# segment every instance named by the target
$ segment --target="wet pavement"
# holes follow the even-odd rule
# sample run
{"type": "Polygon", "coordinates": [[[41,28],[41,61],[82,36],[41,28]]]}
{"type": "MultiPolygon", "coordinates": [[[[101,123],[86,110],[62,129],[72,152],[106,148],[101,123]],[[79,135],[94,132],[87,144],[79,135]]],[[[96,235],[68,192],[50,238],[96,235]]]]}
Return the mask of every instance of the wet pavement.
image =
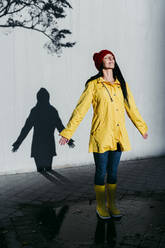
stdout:
{"type": "Polygon", "coordinates": [[[111,247],[122,248],[165,248],[165,156],[159,158],[147,159],[121,162],[119,169],[118,181],[117,204],[123,214],[123,218],[117,219],[113,218],[107,221],[100,220],[95,214],[96,202],[93,186],[94,166],[88,165],[77,167],[71,167],[60,169],[54,169],[53,171],[41,174],[36,172],[11,175],[0,175],[0,248],[73,248],[111,247]]]}

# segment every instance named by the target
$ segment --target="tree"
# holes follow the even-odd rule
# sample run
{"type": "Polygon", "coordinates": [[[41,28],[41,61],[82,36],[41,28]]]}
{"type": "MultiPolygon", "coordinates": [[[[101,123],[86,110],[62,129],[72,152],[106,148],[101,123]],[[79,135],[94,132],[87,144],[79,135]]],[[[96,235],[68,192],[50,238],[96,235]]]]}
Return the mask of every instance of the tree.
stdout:
{"type": "Polygon", "coordinates": [[[44,45],[48,50],[49,52],[54,53],[60,53],[63,47],[73,47],[76,42],[64,42],[66,36],[71,34],[71,31],[68,29],[59,29],[57,20],[61,18],[65,18],[66,16],[65,9],[72,9],[72,7],[67,0],[0,0],[0,28],[22,28],[36,31],[41,33],[47,37],[48,41],[44,45]]]}

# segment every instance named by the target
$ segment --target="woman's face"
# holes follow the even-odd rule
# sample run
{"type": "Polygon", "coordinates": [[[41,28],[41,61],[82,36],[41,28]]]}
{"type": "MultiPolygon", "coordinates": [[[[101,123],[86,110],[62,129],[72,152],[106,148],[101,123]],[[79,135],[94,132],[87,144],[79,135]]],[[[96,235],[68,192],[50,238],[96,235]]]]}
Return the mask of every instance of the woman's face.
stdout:
{"type": "Polygon", "coordinates": [[[104,56],[103,61],[103,68],[106,69],[114,69],[115,65],[115,61],[113,55],[109,54],[108,54],[104,56]]]}

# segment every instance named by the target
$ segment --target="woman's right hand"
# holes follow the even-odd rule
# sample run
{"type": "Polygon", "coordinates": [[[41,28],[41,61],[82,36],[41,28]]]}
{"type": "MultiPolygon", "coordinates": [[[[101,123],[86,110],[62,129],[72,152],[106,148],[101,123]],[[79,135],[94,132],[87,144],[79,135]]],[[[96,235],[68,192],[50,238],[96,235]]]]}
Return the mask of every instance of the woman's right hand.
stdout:
{"type": "Polygon", "coordinates": [[[59,142],[60,145],[64,145],[68,143],[69,141],[70,140],[64,137],[62,135],[59,141],[59,142]]]}

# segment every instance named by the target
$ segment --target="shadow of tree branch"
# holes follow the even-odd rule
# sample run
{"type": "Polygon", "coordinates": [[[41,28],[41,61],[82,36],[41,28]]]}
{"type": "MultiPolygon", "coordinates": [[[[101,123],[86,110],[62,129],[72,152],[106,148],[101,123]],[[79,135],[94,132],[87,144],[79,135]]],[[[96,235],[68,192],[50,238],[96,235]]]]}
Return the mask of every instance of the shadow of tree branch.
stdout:
{"type": "Polygon", "coordinates": [[[66,16],[65,9],[72,9],[72,7],[68,1],[64,0],[60,0],[56,1],[52,0],[0,0],[0,28],[21,28],[28,29],[39,32],[47,38],[48,42],[45,43],[44,47],[48,49],[48,52],[52,54],[56,53],[59,56],[62,52],[62,48],[69,48],[74,46],[76,42],[64,42],[68,35],[71,35],[71,31],[68,29],[58,29],[58,19],[65,18],[66,16]]]}

